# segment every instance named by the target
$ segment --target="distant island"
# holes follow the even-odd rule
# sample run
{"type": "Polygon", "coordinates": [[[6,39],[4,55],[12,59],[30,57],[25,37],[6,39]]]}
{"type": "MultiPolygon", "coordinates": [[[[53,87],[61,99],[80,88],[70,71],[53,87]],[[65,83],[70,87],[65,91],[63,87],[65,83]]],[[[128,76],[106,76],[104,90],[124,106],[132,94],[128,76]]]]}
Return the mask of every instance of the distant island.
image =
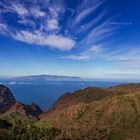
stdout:
{"type": "Polygon", "coordinates": [[[28,81],[78,81],[83,79],[81,77],[77,77],[65,76],[51,75],[31,75],[29,76],[23,76],[8,78],[3,79],[5,78],[1,79],[3,80],[14,81],[23,81],[21,82],[28,81]]]}
{"type": "Polygon", "coordinates": [[[43,84],[48,81],[51,82],[57,82],[62,81],[60,82],[71,81],[82,81],[86,80],[80,77],[65,76],[51,75],[30,75],[28,76],[22,76],[12,77],[6,78],[8,77],[4,78],[5,77],[1,78],[0,79],[0,84],[12,84],[10,85],[15,84],[31,84],[35,83],[33,84],[38,83],[36,84],[40,83],[44,83],[43,84]]]}

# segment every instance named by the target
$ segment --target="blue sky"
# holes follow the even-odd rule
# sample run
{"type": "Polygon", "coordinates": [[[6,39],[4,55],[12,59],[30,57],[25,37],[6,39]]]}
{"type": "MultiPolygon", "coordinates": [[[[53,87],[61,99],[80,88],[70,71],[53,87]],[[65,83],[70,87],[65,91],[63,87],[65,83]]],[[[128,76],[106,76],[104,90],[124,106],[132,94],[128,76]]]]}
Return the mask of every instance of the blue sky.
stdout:
{"type": "Polygon", "coordinates": [[[130,0],[126,1],[118,0],[31,0],[33,1],[25,0],[14,0],[10,1],[4,0],[0,0],[0,76],[16,76],[40,74],[53,74],[58,75],[79,76],[87,78],[100,79],[132,80],[139,80],[140,74],[140,13],[140,0],[130,0]]]}

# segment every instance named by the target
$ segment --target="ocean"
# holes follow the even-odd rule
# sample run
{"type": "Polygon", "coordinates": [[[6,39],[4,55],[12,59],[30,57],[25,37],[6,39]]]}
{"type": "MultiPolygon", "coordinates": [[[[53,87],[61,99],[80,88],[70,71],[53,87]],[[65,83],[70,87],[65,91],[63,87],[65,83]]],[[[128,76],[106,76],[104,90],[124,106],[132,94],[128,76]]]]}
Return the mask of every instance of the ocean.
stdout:
{"type": "Polygon", "coordinates": [[[34,102],[40,106],[43,110],[46,110],[50,108],[59,97],[68,92],[72,92],[76,90],[83,89],[87,87],[91,87],[93,86],[98,87],[105,88],[121,84],[120,82],[103,82],[85,81],[46,81],[48,82],[23,83],[5,83],[6,86],[9,87],[12,92],[17,100],[26,104],[30,104],[33,102],[34,102]]]}

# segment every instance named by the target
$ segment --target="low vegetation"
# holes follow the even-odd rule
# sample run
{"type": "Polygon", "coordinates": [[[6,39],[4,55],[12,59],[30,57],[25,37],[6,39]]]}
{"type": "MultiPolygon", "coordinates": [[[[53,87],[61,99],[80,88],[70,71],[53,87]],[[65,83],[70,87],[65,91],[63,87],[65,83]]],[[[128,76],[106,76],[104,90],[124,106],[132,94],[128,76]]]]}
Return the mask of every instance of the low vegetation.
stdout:
{"type": "Polygon", "coordinates": [[[4,120],[1,120],[0,122],[0,126],[2,129],[0,131],[0,140],[52,140],[57,136],[60,134],[60,130],[53,127],[52,128],[42,127],[38,127],[32,122],[27,122],[26,120],[26,122],[18,120],[16,121],[12,124],[11,124],[4,120]]]}

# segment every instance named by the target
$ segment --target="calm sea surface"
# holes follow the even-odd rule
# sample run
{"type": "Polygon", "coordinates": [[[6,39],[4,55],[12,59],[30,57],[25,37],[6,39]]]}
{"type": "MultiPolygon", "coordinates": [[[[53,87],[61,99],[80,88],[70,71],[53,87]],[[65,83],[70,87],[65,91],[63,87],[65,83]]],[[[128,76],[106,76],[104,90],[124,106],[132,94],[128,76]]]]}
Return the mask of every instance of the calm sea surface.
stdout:
{"type": "Polygon", "coordinates": [[[21,83],[17,83],[19,84],[14,83],[6,84],[5,82],[5,85],[9,87],[17,100],[22,102],[26,104],[29,104],[33,102],[37,103],[43,110],[46,110],[51,107],[56,100],[65,93],[67,92],[71,92],[79,89],[83,89],[84,88],[93,86],[105,88],[120,84],[122,83],[116,82],[100,82],[82,81],[70,81],[66,82],[56,81],[48,81],[44,83],[37,82],[35,83],[27,83],[29,84],[21,83]]]}

